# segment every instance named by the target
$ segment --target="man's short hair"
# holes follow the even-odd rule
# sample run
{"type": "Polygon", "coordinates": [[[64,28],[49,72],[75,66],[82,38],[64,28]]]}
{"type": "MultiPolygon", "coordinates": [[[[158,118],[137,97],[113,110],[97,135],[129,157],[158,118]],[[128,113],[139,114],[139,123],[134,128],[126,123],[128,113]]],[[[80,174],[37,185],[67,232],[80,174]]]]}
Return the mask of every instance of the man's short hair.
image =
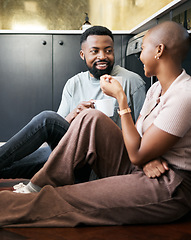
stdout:
{"type": "Polygon", "coordinates": [[[94,26],[89,28],[81,35],[80,44],[81,46],[82,44],[82,43],[86,41],[88,36],[93,35],[106,35],[110,36],[113,41],[114,41],[113,35],[111,31],[107,28],[102,26],[94,26]]]}

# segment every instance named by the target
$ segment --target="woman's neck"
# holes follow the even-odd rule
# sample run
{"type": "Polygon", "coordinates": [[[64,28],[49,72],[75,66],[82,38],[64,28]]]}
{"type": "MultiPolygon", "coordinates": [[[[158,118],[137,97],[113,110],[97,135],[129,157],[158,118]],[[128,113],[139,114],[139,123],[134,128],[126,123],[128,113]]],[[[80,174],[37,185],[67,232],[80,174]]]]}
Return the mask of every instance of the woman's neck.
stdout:
{"type": "Polygon", "coordinates": [[[162,89],[161,95],[162,95],[167,91],[170,86],[181,73],[182,72],[182,68],[181,66],[179,67],[176,66],[176,68],[166,68],[167,70],[162,72],[161,74],[158,74],[157,78],[159,81],[161,85],[162,89]]]}

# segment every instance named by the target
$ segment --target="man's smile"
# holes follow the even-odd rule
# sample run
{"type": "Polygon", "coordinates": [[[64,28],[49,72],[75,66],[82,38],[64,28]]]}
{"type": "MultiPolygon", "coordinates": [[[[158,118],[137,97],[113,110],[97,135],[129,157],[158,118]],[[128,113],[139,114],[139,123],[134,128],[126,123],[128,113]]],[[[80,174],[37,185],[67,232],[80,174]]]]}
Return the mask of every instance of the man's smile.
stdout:
{"type": "Polygon", "coordinates": [[[102,69],[106,69],[108,66],[108,62],[102,61],[97,62],[95,64],[96,68],[102,70],[102,69]]]}

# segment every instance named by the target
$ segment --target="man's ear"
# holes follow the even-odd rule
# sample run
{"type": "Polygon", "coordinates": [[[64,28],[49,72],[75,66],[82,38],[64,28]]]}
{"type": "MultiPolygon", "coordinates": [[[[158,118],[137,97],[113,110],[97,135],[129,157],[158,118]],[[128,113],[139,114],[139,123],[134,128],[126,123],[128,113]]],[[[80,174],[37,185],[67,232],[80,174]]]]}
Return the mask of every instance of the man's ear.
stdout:
{"type": "Polygon", "coordinates": [[[83,50],[80,50],[80,56],[83,61],[84,59],[84,55],[85,57],[83,50]]]}
{"type": "Polygon", "coordinates": [[[159,57],[159,59],[162,55],[164,51],[165,47],[165,45],[163,44],[159,44],[157,47],[157,57],[159,57]]]}

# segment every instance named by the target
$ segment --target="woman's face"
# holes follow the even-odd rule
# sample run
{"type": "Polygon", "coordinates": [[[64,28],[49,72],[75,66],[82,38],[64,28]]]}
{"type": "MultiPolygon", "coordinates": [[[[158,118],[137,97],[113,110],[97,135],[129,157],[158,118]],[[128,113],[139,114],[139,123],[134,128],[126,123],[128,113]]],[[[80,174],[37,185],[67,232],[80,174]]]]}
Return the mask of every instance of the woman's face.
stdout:
{"type": "Polygon", "coordinates": [[[145,76],[149,77],[154,76],[156,76],[157,72],[156,70],[157,64],[157,60],[155,59],[156,53],[156,47],[152,41],[150,40],[149,35],[150,34],[146,34],[144,38],[143,37],[142,49],[140,57],[140,59],[142,62],[144,66],[144,68],[145,76]]]}

